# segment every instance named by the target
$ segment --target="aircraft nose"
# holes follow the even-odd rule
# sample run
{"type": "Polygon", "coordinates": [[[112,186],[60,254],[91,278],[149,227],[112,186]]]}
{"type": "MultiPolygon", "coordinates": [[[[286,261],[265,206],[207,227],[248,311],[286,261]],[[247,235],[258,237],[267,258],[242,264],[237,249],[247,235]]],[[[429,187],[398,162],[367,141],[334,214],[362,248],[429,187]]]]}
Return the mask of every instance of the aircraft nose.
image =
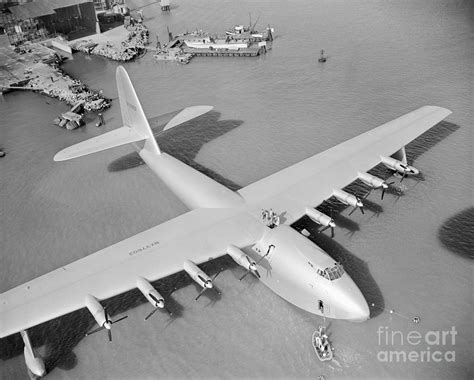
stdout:
{"type": "Polygon", "coordinates": [[[363,297],[362,298],[362,299],[358,301],[354,300],[353,305],[350,306],[351,310],[350,313],[351,317],[347,319],[351,321],[356,322],[363,322],[369,319],[370,317],[370,311],[367,303],[363,297]]]}
{"type": "Polygon", "coordinates": [[[339,294],[337,306],[337,314],[336,318],[344,319],[355,322],[364,322],[370,318],[370,312],[369,307],[362,293],[355,283],[348,277],[343,280],[339,289],[339,294]]]}

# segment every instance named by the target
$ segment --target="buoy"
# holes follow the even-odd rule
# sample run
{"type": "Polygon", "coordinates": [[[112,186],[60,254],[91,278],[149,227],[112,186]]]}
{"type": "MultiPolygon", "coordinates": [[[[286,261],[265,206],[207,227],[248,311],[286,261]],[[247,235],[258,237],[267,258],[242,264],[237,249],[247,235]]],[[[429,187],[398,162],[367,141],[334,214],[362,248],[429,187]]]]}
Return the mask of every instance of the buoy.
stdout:
{"type": "Polygon", "coordinates": [[[390,311],[390,314],[393,314],[394,312],[394,310],[392,308],[390,311]]]}
{"type": "Polygon", "coordinates": [[[326,57],[324,57],[324,50],[321,50],[320,53],[321,55],[319,59],[317,60],[322,63],[325,62],[326,62],[327,58],[326,60],[326,57]]]}

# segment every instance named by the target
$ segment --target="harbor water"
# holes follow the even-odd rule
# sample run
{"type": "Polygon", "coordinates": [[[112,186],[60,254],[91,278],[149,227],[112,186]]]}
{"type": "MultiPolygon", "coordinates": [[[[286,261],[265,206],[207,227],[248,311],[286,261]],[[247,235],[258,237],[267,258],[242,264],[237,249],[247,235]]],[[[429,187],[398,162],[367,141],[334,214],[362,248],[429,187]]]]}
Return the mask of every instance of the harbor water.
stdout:
{"type": "MultiPolygon", "coordinates": [[[[104,332],[84,338],[84,333],[95,326],[85,309],[31,329],[32,341],[46,361],[50,379],[254,378],[363,379],[371,378],[464,379],[473,378],[472,302],[473,274],[472,130],[473,126],[472,79],[473,68],[472,5],[469,1],[433,0],[355,2],[347,0],[172,1],[171,13],[162,13],[158,2],[126,1],[132,9],[143,5],[144,22],[150,28],[151,42],[167,42],[167,26],[175,34],[198,28],[216,34],[258,16],[257,31],[271,24],[275,29],[273,47],[267,54],[254,58],[194,58],[189,65],[155,61],[150,53],[135,62],[125,64],[146,113],[154,126],[162,125],[178,110],[190,105],[214,105],[209,114],[159,137],[157,142],[166,151],[230,187],[240,188],[421,106],[434,105],[449,108],[453,114],[407,149],[413,163],[423,174],[422,180],[404,179],[404,196],[389,191],[381,202],[379,190],[368,195],[365,214],[344,210],[336,219],[335,239],[321,233],[314,238],[328,253],[341,262],[363,292],[371,308],[372,318],[363,324],[329,320],[328,332],[335,351],[332,362],[319,362],[312,348],[312,333],[324,321],[289,304],[251,276],[239,282],[243,269],[224,263],[225,269],[215,281],[223,294],[218,298],[209,291],[195,303],[197,288],[179,275],[163,286],[169,289],[181,284],[171,297],[176,319],[159,312],[146,322],[142,321],[152,307],[135,291],[112,302],[109,310],[130,316],[113,327],[113,343],[109,343],[104,332]],[[327,63],[318,63],[320,49],[325,49],[327,63]],[[416,343],[407,336],[421,335],[416,343]]],[[[69,161],[55,163],[52,158],[61,149],[122,125],[114,77],[117,63],[101,58],[77,54],[61,67],[71,75],[115,100],[104,114],[105,125],[99,128],[91,115],[86,126],[71,132],[53,125],[53,120],[69,106],[37,94],[15,91],[0,98],[0,149],[7,153],[0,161],[0,221],[1,261],[0,292],[4,291],[188,211],[172,192],[126,146],[69,161]]],[[[0,340],[0,378],[5,379],[28,379],[20,334],[0,340]]]]}

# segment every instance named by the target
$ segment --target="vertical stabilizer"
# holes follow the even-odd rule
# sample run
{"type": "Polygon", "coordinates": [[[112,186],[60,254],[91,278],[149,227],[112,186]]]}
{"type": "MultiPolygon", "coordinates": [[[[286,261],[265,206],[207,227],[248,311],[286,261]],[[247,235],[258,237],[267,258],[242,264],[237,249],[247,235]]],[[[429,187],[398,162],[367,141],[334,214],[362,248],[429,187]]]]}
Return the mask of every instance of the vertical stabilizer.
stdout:
{"type": "Polygon", "coordinates": [[[144,149],[157,154],[161,154],[160,150],[157,144],[137,96],[126,70],[122,66],[118,66],[116,72],[116,78],[121,110],[122,117],[124,125],[133,129],[145,138],[145,142],[144,149]]]}

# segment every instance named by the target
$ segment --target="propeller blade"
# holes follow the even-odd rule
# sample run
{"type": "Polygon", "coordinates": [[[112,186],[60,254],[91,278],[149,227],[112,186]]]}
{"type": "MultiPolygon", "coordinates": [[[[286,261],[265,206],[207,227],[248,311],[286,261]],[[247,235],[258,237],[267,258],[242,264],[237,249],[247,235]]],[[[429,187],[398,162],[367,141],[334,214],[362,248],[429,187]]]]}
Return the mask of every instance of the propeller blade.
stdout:
{"type": "MultiPolygon", "coordinates": [[[[274,249],[274,247],[273,245],[270,245],[268,251],[267,249],[267,253],[259,259],[256,263],[256,265],[260,265],[259,264],[265,257],[269,255],[271,251],[271,247],[273,246],[274,249]]],[[[240,281],[247,276],[250,272],[255,273],[249,269],[247,271],[239,280],[240,281]]],[[[260,278],[260,274],[258,274],[257,277],[260,278]]],[[[258,273],[257,271],[254,272],[258,273]]]]}
{"type": "Polygon", "coordinates": [[[117,323],[127,318],[128,318],[128,316],[124,316],[120,318],[115,321],[112,322],[111,320],[111,322],[112,324],[117,323]]]}
{"type": "Polygon", "coordinates": [[[144,319],[146,322],[158,309],[158,308],[154,308],[144,319]]]}
{"type": "Polygon", "coordinates": [[[359,207],[360,210],[362,214],[365,214],[364,209],[363,207],[359,207]]]}
{"type": "Polygon", "coordinates": [[[407,174],[407,173],[405,170],[400,181],[400,183],[403,181],[407,174]]]}
{"type": "Polygon", "coordinates": [[[321,233],[325,231],[329,228],[330,228],[330,225],[325,226],[323,229],[322,229],[317,232],[320,233],[321,233]]]}
{"type": "Polygon", "coordinates": [[[353,214],[357,208],[357,207],[358,206],[354,207],[354,209],[348,214],[349,216],[353,214]]]}
{"type": "Polygon", "coordinates": [[[257,276],[256,277],[260,279],[261,277],[261,276],[258,271],[259,270],[255,270],[253,273],[257,276]]]}
{"type": "Polygon", "coordinates": [[[204,287],[203,288],[199,293],[197,297],[195,299],[196,302],[208,288],[204,287]]]}
{"type": "Polygon", "coordinates": [[[174,315],[173,314],[172,310],[171,312],[167,307],[164,307],[164,309],[169,315],[170,316],[174,315]]]}
{"type": "Polygon", "coordinates": [[[215,275],[211,280],[213,282],[217,277],[223,270],[223,268],[221,268],[215,275]]]}
{"type": "Polygon", "coordinates": [[[97,328],[96,329],[89,332],[84,335],[87,336],[88,336],[100,331],[106,328],[102,326],[97,328]]]}
{"type": "Polygon", "coordinates": [[[246,271],[244,275],[240,277],[239,281],[241,281],[250,273],[250,269],[246,271]]]}
{"type": "Polygon", "coordinates": [[[383,200],[385,192],[386,189],[384,188],[382,188],[381,199],[382,200],[383,200]]]}
{"type": "Polygon", "coordinates": [[[112,342],[112,334],[111,329],[106,330],[108,331],[108,334],[109,342],[112,342]]]}
{"type": "Polygon", "coordinates": [[[331,237],[334,238],[335,236],[335,231],[334,227],[331,227],[331,237]]]}

